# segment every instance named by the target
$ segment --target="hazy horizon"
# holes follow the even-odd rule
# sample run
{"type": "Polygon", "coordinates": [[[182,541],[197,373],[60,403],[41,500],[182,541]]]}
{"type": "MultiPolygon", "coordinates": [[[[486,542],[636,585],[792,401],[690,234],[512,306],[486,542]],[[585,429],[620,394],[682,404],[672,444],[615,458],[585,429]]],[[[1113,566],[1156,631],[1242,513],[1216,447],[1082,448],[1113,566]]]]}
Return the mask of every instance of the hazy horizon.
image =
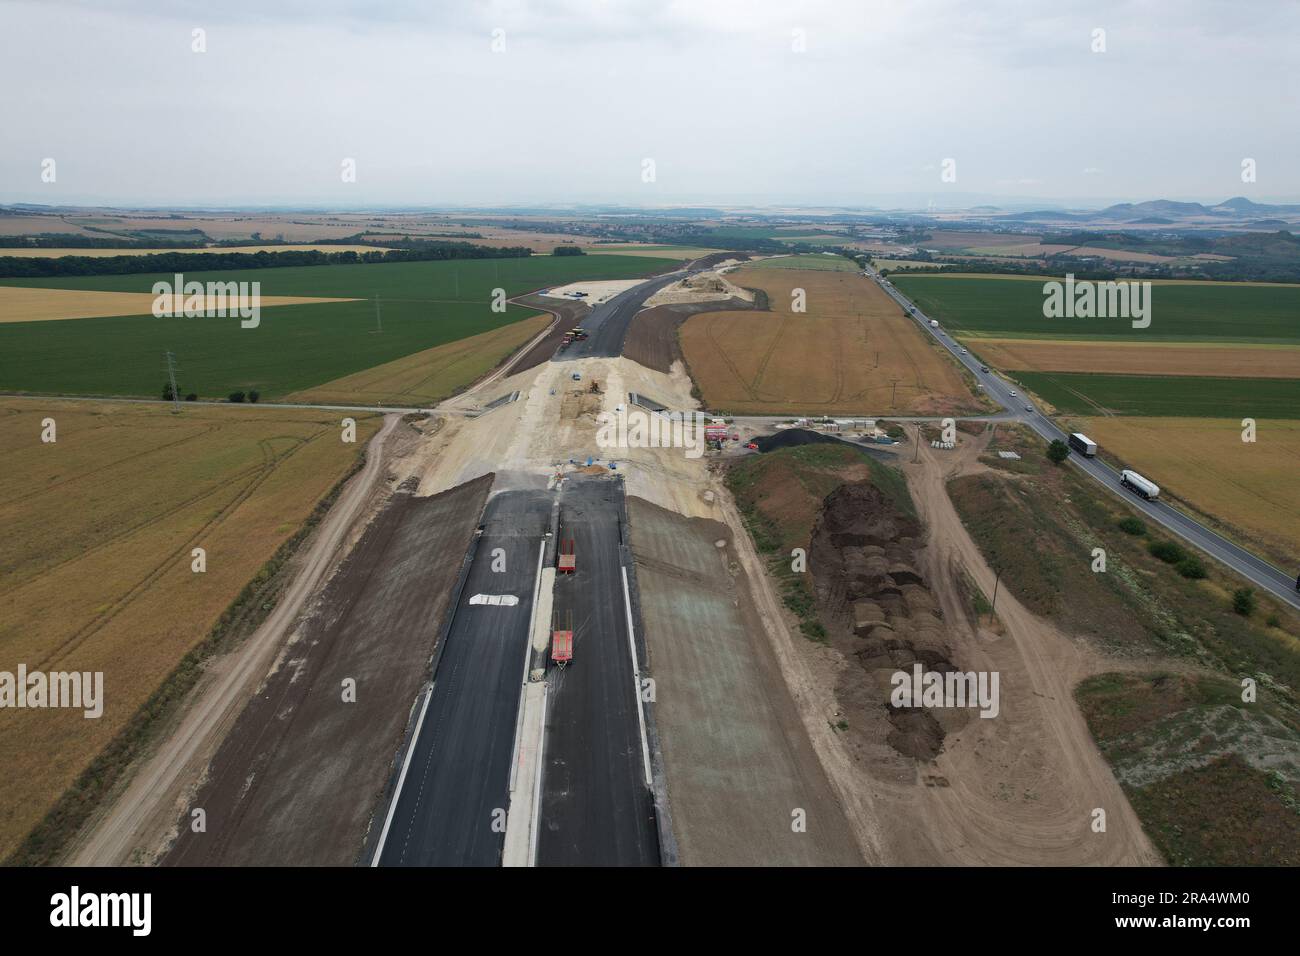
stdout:
{"type": "Polygon", "coordinates": [[[989,204],[1086,209],[1149,200],[1288,202],[1300,197],[1297,81],[1287,39],[1300,28],[1300,5],[1253,8],[1248,18],[1231,2],[1191,0],[1171,15],[1125,0],[1043,5],[1034,13],[1017,3],[804,3],[557,0],[531,3],[490,0],[430,11],[412,0],[372,7],[347,0],[209,3],[190,0],[158,12],[139,0],[11,0],[0,6],[0,76],[21,92],[0,106],[7,141],[0,155],[0,202],[166,208],[449,209],[565,204],[660,208],[680,205],[910,209],[953,209],[989,204]],[[1253,159],[1257,180],[1243,183],[1241,165],[1253,159]],[[55,160],[55,181],[41,181],[46,159],[55,160]],[[355,181],[343,181],[346,162],[354,163],[355,181]]]}

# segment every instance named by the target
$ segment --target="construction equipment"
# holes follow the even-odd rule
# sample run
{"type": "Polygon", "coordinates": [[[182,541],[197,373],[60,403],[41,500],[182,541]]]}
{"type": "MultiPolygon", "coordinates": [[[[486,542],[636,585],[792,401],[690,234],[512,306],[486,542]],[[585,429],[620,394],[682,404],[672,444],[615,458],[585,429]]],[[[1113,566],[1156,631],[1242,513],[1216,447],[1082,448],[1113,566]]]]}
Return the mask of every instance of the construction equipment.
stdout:
{"type": "Polygon", "coordinates": [[[593,379],[590,384],[589,392],[595,394],[600,394],[600,387],[598,381],[593,379]]]}
{"type": "Polygon", "coordinates": [[[576,569],[576,565],[575,542],[571,539],[566,541],[561,541],[557,558],[557,571],[560,573],[573,573],[576,569]]]}
{"type": "Polygon", "coordinates": [[[564,627],[559,626],[558,618],[553,618],[551,648],[551,659],[562,669],[572,660],[573,652],[573,639],[572,610],[566,612],[564,627]]]}

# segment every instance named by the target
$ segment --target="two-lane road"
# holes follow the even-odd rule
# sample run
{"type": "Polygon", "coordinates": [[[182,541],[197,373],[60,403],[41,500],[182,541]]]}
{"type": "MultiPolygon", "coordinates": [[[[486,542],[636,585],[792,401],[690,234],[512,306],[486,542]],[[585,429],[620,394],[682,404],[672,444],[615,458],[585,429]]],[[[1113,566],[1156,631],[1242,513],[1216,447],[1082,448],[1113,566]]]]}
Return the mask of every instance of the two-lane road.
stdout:
{"type": "MultiPolygon", "coordinates": [[[[1098,459],[1075,454],[1068,460],[1154,521],[1247,579],[1295,608],[1300,609],[1300,594],[1296,588],[1296,578],[1214,532],[1184,513],[1159,500],[1147,501],[1121,486],[1118,472],[1098,459]]],[[[873,269],[867,266],[866,273],[906,311],[910,313],[920,326],[942,345],[978,379],[987,394],[1047,441],[1057,439],[1066,440],[1068,435],[997,374],[981,372],[982,366],[942,329],[930,326],[930,317],[873,269]]]]}

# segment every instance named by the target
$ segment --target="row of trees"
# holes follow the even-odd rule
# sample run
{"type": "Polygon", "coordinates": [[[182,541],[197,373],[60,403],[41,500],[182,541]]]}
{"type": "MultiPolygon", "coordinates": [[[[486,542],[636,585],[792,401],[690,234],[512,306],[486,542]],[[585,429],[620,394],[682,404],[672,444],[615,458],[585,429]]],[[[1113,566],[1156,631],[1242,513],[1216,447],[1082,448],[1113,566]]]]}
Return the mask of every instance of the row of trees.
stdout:
{"type": "MultiPolygon", "coordinates": [[[[246,391],[235,391],[229,394],[228,401],[232,403],[257,403],[260,398],[260,392],[255,390],[246,391]]],[[[178,399],[179,392],[174,389],[169,381],[163,385],[162,396],[164,401],[173,401],[178,399]]],[[[184,401],[191,402],[198,401],[198,395],[192,392],[184,395],[184,401]]]]}
{"type": "Polygon", "coordinates": [[[72,256],[56,258],[0,257],[0,277],[19,278],[185,272],[189,271],[238,270],[322,265],[526,257],[533,253],[528,247],[493,248],[461,242],[431,241],[411,244],[408,248],[359,252],[352,250],[330,253],[314,250],[263,251],[254,253],[216,252],[191,253],[183,252],[97,257],[72,256]]]}

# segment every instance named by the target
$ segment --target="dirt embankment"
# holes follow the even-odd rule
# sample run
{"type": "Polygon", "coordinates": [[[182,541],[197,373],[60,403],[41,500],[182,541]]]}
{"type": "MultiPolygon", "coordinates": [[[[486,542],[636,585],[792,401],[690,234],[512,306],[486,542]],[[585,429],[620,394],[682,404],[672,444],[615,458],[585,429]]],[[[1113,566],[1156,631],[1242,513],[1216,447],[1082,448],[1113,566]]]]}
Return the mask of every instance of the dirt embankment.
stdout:
{"type": "Polygon", "coordinates": [[[926,671],[946,674],[957,669],[952,662],[941,611],[916,566],[915,552],[924,543],[917,519],[902,513],[880,490],[867,481],[840,486],[825,499],[823,510],[813,532],[809,554],[821,619],[827,628],[831,644],[857,666],[845,667],[836,684],[835,694],[845,707],[848,724],[868,733],[879,732],[882,715],[890,724],[884,738],[899,755],[928,761],[941,753],[947,726],[964,725],[969,714],[915,707],[899,708],[890,704],[891,679],[898,671],[909,672],[918,661],[926,671]]]}

